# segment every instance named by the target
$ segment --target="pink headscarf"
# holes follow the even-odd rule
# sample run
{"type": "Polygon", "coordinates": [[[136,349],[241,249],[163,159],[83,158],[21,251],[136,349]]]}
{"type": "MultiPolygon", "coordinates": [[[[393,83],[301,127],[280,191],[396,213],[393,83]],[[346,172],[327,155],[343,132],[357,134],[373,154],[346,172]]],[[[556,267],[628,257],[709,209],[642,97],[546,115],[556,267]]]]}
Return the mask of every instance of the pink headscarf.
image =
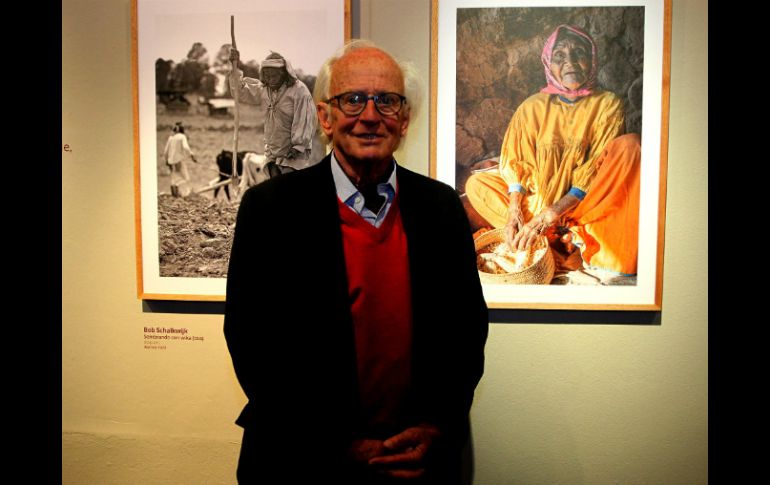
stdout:
{"type": "Polygon", "coordinates": [[[553,33],[548,38],[544,46],[541,57],[542,62],[545,68],[545,73],[548,85],[540,92],[551,94],[558,94],[570,96],[586,96],[591,95],[596,86],[596,78],[598,71],[598,57],[596,44],[589,34],[578,28],[564,24],[557,27],[553,33]],[[568,30],[576,34],[587,41],[591,46],[591,51],[592,57],[590,70],[587,76],[586,82],[577,90],[570,90],[566,88],[557,81],[551,72],[550,68],[553,48],[555,44],[559,34],[562,29],[568,30]]]}

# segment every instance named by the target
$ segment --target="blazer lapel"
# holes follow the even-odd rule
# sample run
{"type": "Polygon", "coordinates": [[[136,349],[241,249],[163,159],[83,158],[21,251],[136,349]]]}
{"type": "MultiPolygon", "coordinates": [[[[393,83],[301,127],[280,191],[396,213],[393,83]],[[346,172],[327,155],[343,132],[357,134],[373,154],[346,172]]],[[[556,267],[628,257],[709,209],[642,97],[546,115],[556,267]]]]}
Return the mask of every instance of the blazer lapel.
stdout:
{"type": "Polygon", "coordinates": [[[329,376],[332,380],[340,383],[335,398],[340,399],[340,405],[348,408],[339,410],[349,424],[357,419],[357,402],[358,396],[357,369],[352,318],[350,310],[350,300],[337,194],[330,166],[331,157],[327,156],[318,164],[303,170],[308,176],[302,190],[308,191],[302,197],[309,205],[304,212],[304,227],[308,232],[304,236],[309,256],[317,263],[312,265],[318,273],[314,283],[320,295],[317,311],[318,324],[324,326],[321,336],[316,345],[324,347],[325,358],[336,363],[331,365],[343,375],[329,376]],[[346,398],[338,394],[346,392],[350,393],[346,398]]]}

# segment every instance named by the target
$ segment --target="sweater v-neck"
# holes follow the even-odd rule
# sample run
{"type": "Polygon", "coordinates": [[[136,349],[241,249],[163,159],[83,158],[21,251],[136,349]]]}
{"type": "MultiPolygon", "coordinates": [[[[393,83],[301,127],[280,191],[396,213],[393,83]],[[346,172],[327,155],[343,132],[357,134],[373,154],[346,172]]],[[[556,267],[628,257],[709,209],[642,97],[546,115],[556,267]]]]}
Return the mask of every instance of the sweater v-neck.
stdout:
{"type": "Polygon", "coordinates": [[[337,198],[341,220],[343,224],[349,227],[372,242],[382,242],[388,235],[400,211],[398,194],[397,193],[389,210],[379,227],[376,227],[347,205],[338,197],[337,198]]]}

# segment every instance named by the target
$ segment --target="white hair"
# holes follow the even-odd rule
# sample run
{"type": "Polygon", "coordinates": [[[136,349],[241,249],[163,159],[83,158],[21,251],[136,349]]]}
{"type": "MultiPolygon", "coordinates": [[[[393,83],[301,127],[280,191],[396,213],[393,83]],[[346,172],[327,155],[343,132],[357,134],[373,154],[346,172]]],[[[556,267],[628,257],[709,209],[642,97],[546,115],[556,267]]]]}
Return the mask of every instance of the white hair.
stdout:
{"type": "MultiPolygon", "coordinates": [[[[316,103],[325,102],[333,95],[330,91],[333,65],[344,56],[354,50],[362,48],[371,48],[378,49],[392,58],[400,69],[404,83],[404,95],[407,100],[403,108],[412,120],[416,117],[422,98],[422,85],[419,74],[413,63],[397,59],[384,49],[378,46],[372,41],[364,39],[352,39],[339,49],[329,58],[323,64],[316,79],[312,97],[316,103]]],[[[319,126],[319,132],[321,140],[325,145],[331,142],[319,126]]],[[[329,105],[326,110],[332,110],[329,105]]]]}

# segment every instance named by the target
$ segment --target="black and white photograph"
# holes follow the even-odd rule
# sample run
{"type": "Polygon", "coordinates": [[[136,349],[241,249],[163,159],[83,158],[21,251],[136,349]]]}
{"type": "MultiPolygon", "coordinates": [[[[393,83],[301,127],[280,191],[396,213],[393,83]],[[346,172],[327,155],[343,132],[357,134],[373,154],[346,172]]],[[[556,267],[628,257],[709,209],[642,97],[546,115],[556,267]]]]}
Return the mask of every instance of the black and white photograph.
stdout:
{"type": "Polygon", "coordinates": [[[661,121],[667,118],[664,57],[666,25],[663,0],[626,2],[578,1],[549,1],[535,6],[519,1],[438,0],[437,154],[432,169],[437,178],[455,187],[464,204],[476,245],[480,276],[490,305],[503,307],[598,308],[636,307],[643,301],[655,305],[661,254],[657,254],[661,186],[665,185],[665,133],[661,133],[661,121]]]}
{"type": "Polygon", "coordinates": [[[320,64],[345,42],[348,4],[345,0],[234,1],[210,2],[202,1],[136,0],[134,4],[135,70],[137,178],[138,223],[139,294],[144,298],[159,299],[223,300],[228,261],[240,197],[245,190],[268,179],[316,164],[326,153],[317,135],[317,116],[312,94],[320,64]]]}

